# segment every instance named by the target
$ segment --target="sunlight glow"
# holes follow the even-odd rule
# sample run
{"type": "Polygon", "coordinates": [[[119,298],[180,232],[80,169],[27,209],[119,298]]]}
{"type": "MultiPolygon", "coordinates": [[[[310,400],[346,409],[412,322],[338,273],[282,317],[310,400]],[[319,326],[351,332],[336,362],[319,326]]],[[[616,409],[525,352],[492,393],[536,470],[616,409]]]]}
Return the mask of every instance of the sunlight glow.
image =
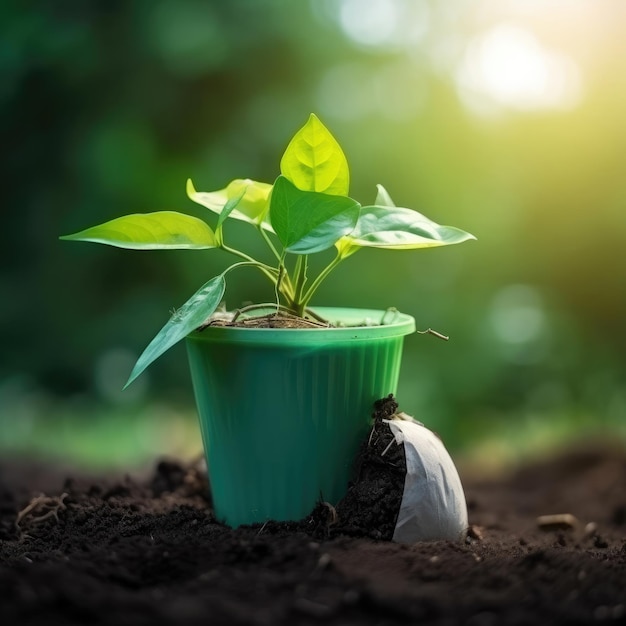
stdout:
{"type": "Polygon", "coordinates": [[[544,48],[532,32],[512,24],[500,23],[470,42],[456,76],[460,96],[467,105],[481,113],[494,111],[501,107],[524,111],[544,109],[568,109],[578,105],[582,95],[582,83],[579,68],[571,58],[544,48]]]}

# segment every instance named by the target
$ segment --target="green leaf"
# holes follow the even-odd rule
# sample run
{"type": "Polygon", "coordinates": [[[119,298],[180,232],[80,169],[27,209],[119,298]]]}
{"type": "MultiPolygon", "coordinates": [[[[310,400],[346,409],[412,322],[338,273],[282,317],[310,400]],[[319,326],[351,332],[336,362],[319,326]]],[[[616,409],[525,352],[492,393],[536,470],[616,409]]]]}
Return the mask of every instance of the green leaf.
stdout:
{"type": "Polygon", "coordinates": [[[282,176],[278,176],[271,196],[270,219],[275,232],[286,251],[299,254],[308,254],[322,251],[333,246],[337,240],[354,229],[359,215],[359,204],[349,197],[302,191],[282,176]]]}
{"type": "Polygon", "coordinates": [[[354,230],[341,241],[340,246],[346,253],[350,247],[373,247],[391,249],[411,249],[442,246],[456,244],[469,240],[476,239],[473,235],[455,227],[439,225],[418,212],[407,208],[383,206],[362,207],[358,221],[354,230]]]}
{"type": "Polygon", "coordinates": [[[269,224],[264,219],[269,207],[268,199],[273,185],[247,179],[235,179],[225,188],[217,191],[209,192],[197,192],[190,178],[188,179],[186,189],[188,197],[193,201],[205,207],[218,214],[225,212],[230,217],[267,228],[269,224]]]}
{"type": "Polygon", "coordinates": [[[216,246],[215,234],[205,222],[195,217],[171,211],[162,211],[144,214],[133,214],[124,216],[70,235],[59,237],[63,240],[83,241],[100,243],[122,248],[140,250],[169,249],[208,249],[216,246]]]}
{"type": "Polygon", "coordinates": [[[396,206],[386,189],[380,184],[377,184],[377,196],[374,204],[378,206],[394,207],[396,206]]]}
{"type": "Polygon", "coordinates": [[[240,194],[233,197],[228,200],[221,211],[219,215],[216,228],[219,229],[225,220],[240,203],[244,196],[247,190],[247,185],[241,192],[240,194]]]}
{"type": "Polygon", "coordinates": [[[222,298],[225,288],[224,273],[205,283],[180,309],[174,313],[170,319],[149,344],[139,358],[136,363],[124,388],[128,387],[146,368],[160,356],[178,342],[201,325],[217,308],[222,298]]]}
{"type": "Polygon", "coordinates": [[[335,195],[347,196],[349,191],[349,170],[346,158],[339,144],[328,130],[315,115],[311,114],[308,121],[294,136],[288,145],[280,163],[281,173],[299,189],[305,191],[312,191],[335,195]]]}

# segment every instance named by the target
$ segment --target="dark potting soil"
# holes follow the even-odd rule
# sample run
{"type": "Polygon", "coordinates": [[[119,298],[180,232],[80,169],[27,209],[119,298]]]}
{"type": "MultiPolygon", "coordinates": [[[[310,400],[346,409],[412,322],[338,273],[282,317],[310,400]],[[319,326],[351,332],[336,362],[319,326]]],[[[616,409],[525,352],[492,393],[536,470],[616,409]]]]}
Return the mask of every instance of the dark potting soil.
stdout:
{"type": "Polygon", "coordinates": [[[254,306],[245,308],[239,311],[214,315],[196,330],[201,331],[210,326],[228,327],[251,328],[294,329],[329,328],[333,327],[331,323],[316,317],[309,315],[303,317],[281,310],[267,314],[257,315],[242,315],[247,309],[272,308],[272,305],[264,305],[258,306],[254,306]]]}
{"type": "MultiPolygon", "coordinates": [[[[299,524],[268,523],[233,530],[216,522],[210,508],[202,463],[185,464],[172,460],[160,462],[148,478],[107,479],[60,475],[53,467],[0,462],[0,624],[10,626],[65,624],[125,625],[208,624],[301,625],[418,624],[462,625],[623,623],[626,619],[626,452],[622,446],[586,444],[523,467],[511,475],[485,480],[461,472],[467,497],[471,529],[466,541],[402,545],[368,536],[366,521],[345,525],[346,509],[320,504],[310,518],[299,524]],[[547,520],[539,516],[568,513],[569,517],[547,520]]],[[[384,514],[370,522],[386,524],[384,514]]]]}
{"type": "Polygon", "coordinates": [[[375,402],[374,409],[372,430],[360,447],[353,470],[353,476],[346,495],[336,507],[336,523],[329,527],[328,536],[348,535],[355,537],[368,537],[374,539],[392,540],[403,495],[406,470],[406,459],[403,445],[398,445],[388,425],[383,420],[391,417],[399,407],[393,395],[375,402]]]}
{"type": "MultiPolygon", "coordinates": [[[[251,305],[235,311],[215,313],[196,329],[201,332],[208,327],[262,328],[269,329],[321,329],[336,328],[337,326],[308,309],[303,316],[297,315],[284,307],[280,307],[276,312],[276,304],[264,304],[262,305],[251,305]],[[270,313],[253,314],[258,311],[270,309],[270,313]]],[[[373,323],[364,319],[361,324],[353,324],[356,329],[373,323]]],[[[445,339],[446,337],[428,328],[428,332],[445,339]]],[[[389,309],[390,312],[396,309],[389,309]]],[[[384,323],[381,319],[380,324],[384,323]]]]}

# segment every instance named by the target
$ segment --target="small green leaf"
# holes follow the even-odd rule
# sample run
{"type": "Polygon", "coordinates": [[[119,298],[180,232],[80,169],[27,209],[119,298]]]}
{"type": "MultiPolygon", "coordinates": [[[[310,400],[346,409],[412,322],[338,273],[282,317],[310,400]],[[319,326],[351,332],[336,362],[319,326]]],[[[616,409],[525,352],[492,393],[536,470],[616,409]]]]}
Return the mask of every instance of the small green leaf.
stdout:
{"type": "Polygon", "coordinates": [[[288,145],[280,163],[281,173],[300,190],[318,192],[335,195],[347,196],[349,191],[349,170],[346,158],[339,144],[328,130],[315,115],[311,114],[308,121],[294,136],[288,145]]]}
{"type": "Polygon", "coordinates": [[[217,308],[222,298],[225,288],[224,273],[205,283],[180,309],[174,313],[170,319],[149,344],[139,358],[136,363],[124,388],[128,387],[146,368],[160,356],[178,342],[201,325],[217,308]]]}
{"type": "Polygon", "coordinates": [[[273,185],[247,179],[235,179],[226,188],[211,192],[197,192],[190,178],[188,179],[186,189],[188,197],[193,201],[205,207],[218,214],[226,211],[230,217],[267,228],[268,224],[264,219],[269,206],[268,199],[273,185]]]}
{"type": "Polygon", "coordinates": [[[377,184],[377,195],[374,204],[378,206],[394,207],[396,206],[386,189],[380,184],[377,184]]]}
{"type": "Polygon", "coordinates": [[[473,235],[455,227],[443,226],[436,223],[419,213],[407,208],[384,206],[369,206],[362,208],[357,224],[354,230],[342,240],[340,250],[348,251],[350,247],[373,247],[391,249],[411,249],[442,246],[456,244],[469,240],[476,239],[473,235]]]}
{"type": "Polygon", "coordinates": [[[247,190],[247,185],[241,192],[241,193],[229,199],[224,206],[219,215],[216,228],[220,228],[223,223],[226,219],[239,204],[245,195],[247,190]]]}
{"type": "Polygon", "coordinates": [[[152,213],[127,215],[84,230],[73,234],[59,237],[63,240],[83,241],[100,243],[122,248],[140,250],[169,249],[208,249],[216,246],[215,234],[205,222],[195,217],[171,211],[162,211],[152,213]]]}
{"type": "Polygon", "coordinates": [[[275,232],[286,251],[299,254],[308,254],[322,251],[333,246],[337,240],[354,229],[359,215],[359,204],[349,197],[302,191],[282,176],[278,176],[271,196],[270,219],[275,232]]]}

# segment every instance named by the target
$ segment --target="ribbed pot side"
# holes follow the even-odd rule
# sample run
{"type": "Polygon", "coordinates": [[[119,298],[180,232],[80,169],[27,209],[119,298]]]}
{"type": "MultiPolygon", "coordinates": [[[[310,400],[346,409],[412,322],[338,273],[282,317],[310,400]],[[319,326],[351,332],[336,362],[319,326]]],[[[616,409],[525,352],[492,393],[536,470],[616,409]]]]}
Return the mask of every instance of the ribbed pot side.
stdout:
{"type": "MultiPolygon", "coordinates": [[[[336,504],[345,494],[358,446],[370,427],[373,401],[397,390],[404,335],[416,330],[413,317],[397,313],[392,322],[383,326],[347,327],[332,329],[261,329],[210,327],[187,336],[187,347],[216,518],[232,526],[275,520],[298,520],[309,514],[319,500],[336,504]]],[[[327,319],[349,325],[364,319],[381,320],[386,314],[382,311],[318,308],[317,312],[327,319]]]]}

